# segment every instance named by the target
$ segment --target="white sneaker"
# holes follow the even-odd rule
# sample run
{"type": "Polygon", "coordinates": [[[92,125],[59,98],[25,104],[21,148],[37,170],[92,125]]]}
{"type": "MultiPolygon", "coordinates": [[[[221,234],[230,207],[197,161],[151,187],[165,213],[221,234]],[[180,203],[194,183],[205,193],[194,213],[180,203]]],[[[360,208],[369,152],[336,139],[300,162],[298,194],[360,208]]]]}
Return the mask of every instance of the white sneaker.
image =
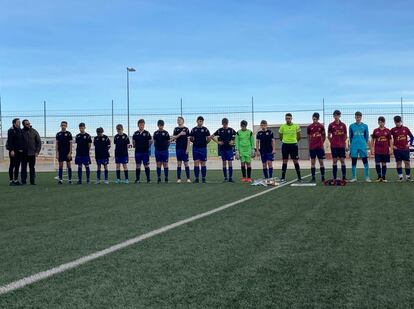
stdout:
{"type": "Polygon", "coordinates": [[[180,184],[182,182],[181,179],[177,179],[177,183],[180,184]]]}
{"type": "Polygon", "coordinates": [[[101,182],[102,181],[98,180],[94,183],[97,185],[101,183],[101,182]]]}
{"type": "Polygon", "coordinates": [[[127,178],[124,183],[127,184],[129,184],[129,180],[127,178]]]}
{"type": "Polygon", "coordinates": [[[365,182],[369,182],[368,183],[372,182],[370,178],[368,176],[365,180],[365,182]]]}
{"type": "Polygon", "coordinates": [[[406,181],[408,182],[412,182],[413,181],[410,176],[406,176],[406,181]]]}
{"type": "Polygon", "coordinates": [[[105,184],[109,184],[109,181],[107,180],[104,181],[105,184]]]}
{"type": "Polygon", "coordinates": [[[399,181],[402,182],[404,181],[404,177],[403,176],[399,176],[399,181]]]}
{"type": "Polygon", "coordinates": [[[118,184],[120,184],[121,180],[120,182],[120,179],[116,179],[115,183],[118,184]]]}
{"type": "Polygon", "coordinates": [[[187,183],[192,183],[191,179],[187,179],[187,183]]]}
{"type": "Polygon", "coordinates": [[[357,178],[352,178],[349,182],[353,183],[356,182],[357,182],[357,178]]]}

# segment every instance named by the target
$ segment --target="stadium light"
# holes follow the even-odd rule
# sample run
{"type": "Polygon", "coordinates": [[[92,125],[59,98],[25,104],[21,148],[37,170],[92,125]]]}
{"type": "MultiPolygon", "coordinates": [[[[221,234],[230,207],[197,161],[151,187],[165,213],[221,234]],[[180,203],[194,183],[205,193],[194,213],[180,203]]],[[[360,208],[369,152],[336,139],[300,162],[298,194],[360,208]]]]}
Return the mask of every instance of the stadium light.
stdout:
{"type": "Polygon", "coordinates": [[[128,131],[128,136],[130,136],[130,114],[129,97],[129,72],[136,72],[136,70],[135,69],[131,67],[127,67],[126,69],[127,73],[127,117],[128,125],[127,123],[128,131]]]}

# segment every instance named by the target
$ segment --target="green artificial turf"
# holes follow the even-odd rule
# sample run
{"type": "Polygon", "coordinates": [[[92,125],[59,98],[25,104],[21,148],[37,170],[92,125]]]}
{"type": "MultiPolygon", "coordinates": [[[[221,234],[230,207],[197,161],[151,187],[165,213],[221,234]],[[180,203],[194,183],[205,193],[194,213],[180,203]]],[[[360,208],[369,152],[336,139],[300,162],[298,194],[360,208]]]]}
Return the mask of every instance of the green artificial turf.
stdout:
{"type": "MultiPolygon", "coordinates": [[[[383,184],[352,183],[345,187],[284,187],[203,219],[190,223],[69,271],[0,297],[0,308],[149,308],[247,308],[408,308],[414,306],[414,205],[413,183],[392,183],[383,184]]],[[[40,174],[37,187],[12,188],[0,186],[2,202],[0,208],[0,285],[4,284],[69,261],[171,223],[267,189],[243,184],[221,184],[220,172],[209,172],[210,183],[205,185],[170,184],[56,186],[52,174],[40,174]]],[[[0,174],[1,182],[6,183],[6,175],[0,174]]]]}

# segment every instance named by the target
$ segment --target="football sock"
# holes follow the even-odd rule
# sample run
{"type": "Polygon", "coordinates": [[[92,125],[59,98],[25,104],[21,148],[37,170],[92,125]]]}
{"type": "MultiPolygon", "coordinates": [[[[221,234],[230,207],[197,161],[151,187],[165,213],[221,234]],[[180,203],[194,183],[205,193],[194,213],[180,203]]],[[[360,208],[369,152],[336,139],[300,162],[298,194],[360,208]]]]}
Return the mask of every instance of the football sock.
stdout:
{"type": "Polygon", "coordinates": [[[336,164],[334,164],[333,167],[333,179],[337,179],[337,174],[338,168],[336,164]]]}

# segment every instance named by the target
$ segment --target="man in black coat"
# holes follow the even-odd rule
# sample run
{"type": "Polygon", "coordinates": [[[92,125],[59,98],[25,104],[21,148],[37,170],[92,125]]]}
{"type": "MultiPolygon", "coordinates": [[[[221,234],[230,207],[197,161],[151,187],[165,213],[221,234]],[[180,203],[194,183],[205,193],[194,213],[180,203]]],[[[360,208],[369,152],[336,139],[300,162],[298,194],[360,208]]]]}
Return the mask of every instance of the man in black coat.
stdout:
{"type": "Polygon", "coordinates": [[[30,121],[26,119],[22,121],[23,125],[22,133],[24,142],[23,147],[23,153],[21,171],[21,183],[25,186],[27,179],[27,164],[29,164],[30,176],[30,184],[35,186],[35,168],[36,158],[39,154],[41,149],[41,141],[39,133],[31,127],[30,121]]]}
{"type": "Polygon", "coordinates": [[[8,137],[7,141],[6,148],[9,152],[10,161],[9,170],[9,177],[11,186],[20,185],[20,183],[18,179],[19,175],[19,170],[23,154],[23,145],[24,143],[23,138],[22,131],[20,127],[20,121],[18,118],[14,118],[12,123],[12,127],[8,131],[8,137]]]}

